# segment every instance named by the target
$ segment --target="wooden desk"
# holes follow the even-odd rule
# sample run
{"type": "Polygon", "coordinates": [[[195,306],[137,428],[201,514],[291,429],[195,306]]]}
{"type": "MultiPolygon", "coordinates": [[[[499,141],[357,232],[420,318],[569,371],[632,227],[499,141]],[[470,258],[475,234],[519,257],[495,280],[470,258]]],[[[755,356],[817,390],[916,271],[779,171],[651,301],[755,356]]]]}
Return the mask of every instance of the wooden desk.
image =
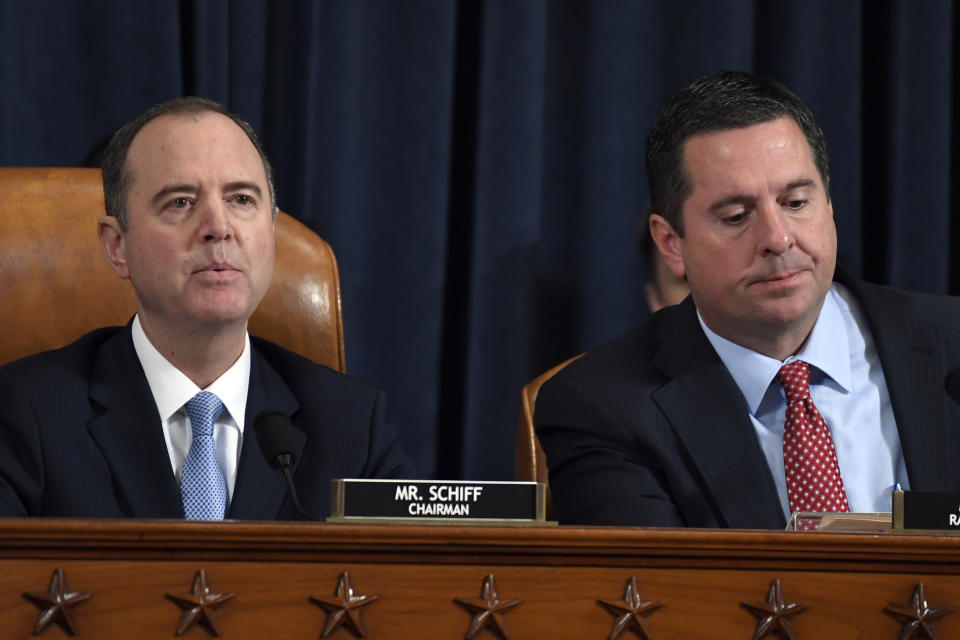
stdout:
{"type": "MultiPolygon", "coordinates": [[[[608,638],[615,619],[597,600],[623,601],[627,581],[635,577],[640,599],[665,603],[645,618],[649,638],[752,638],[758,621],[740,602],[765,602],[772,581],[779,579],[785,601],[809,604],[808,610],[793,616],[796,639],[899,638],[901,624],[883,610],[890,602],[908,604],[917,584],[924,583],[931,607],[960,606],[960,538],[927,536],[603,528],[449,527],[302,524],[44,520],[0,520],[0,638],[30,638],[41,609],[21,596],[24,591],[45,592],[56,569],[63,569],[69,591],[90,593],[92,598],[73,607],[78,638],[147,640],[174,637],[183,610],[165,594],[189,594],[197,572],[202,569],[213,593],[233,593],[235,597],[215,612],[221,638],[294,639],[319,638],[328,615],[309,596],[333,596],[340,576],[347,571],[356,596],[375,595],[379,599],[359,609],[366,639],[465,639],[473,616],[453,599],[478,600],[485,577],[492,574],[501,600],[523,599],[502,617],[513,640],[608,638]]],[[[960,638],[960,613],[939,619],[939,638],[960,638]]],[[[187,638],[213,637],[205,627],[193,626],[182,634],[187,638]]],[[[40,635],[52,638],[67,637],[61,627],[53,623],[40,635]]],[[[342,625],[327,637],[351,639],[355,635],[342,625]]],[[[476,634],[475,638],[498,638],[489,627],[476,634]]],[[[644,637],[642,633],[626,630],[620,638],[644,637]]]]}

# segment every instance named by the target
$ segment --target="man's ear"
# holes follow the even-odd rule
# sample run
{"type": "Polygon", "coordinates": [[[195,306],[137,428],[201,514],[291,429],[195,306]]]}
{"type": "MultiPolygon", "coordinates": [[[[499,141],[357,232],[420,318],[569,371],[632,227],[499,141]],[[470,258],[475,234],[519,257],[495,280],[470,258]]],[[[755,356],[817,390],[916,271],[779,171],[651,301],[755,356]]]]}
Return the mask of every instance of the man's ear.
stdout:
{"type": "Polygon", "coordinates": [[[125,235],[116,217],[104,215],[98,219],[98,235],[102,250],[106,258],[119,277],[125,279],[129,278],[129,272],[125,255],[125,235]]]}
{"type": "Polygon", "coordinates": [[[664,260],[667,265],[676,276],[682,278],[686,276],[686,272],[681,251],[683,239],[663,217],[658,214],[650,214],[649,221],[651,236],[664,260]]]}

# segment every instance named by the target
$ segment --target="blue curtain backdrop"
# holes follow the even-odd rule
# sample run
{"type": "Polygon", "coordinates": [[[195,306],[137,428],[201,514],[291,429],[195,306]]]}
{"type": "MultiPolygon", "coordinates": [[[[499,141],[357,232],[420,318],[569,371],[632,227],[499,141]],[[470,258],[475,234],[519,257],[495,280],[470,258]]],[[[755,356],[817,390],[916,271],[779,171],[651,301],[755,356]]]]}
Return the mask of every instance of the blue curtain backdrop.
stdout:
{"type": "Polygon", "coordinates": [[[661,102],[689,80],[720,68],[752,70],[780,78],[811,105],[830,141],[833,195],[843,261],[873,281],[934,292],[960,291],[960,225],[950,224],[958,209],[957,181],[958,14],[949,0],[887,2],[867,0],[502,0],[349,0],[268,2],[264,0],[3,0],[0,4],[0,165],[83,165],[118,125],[154,103],[192,93],[224,102],[253,122],[276,166],[280,206],[330,240],[339,258],[343,285],[348,371],[388,391],[405,446],[428,477],[507,479],[512,475],[513,440],[521,385],[552,364],[617,336],[646,314],[641,293],[645,270],[631,238],[647,194],[643,172],[644,136],[661,102]]]}

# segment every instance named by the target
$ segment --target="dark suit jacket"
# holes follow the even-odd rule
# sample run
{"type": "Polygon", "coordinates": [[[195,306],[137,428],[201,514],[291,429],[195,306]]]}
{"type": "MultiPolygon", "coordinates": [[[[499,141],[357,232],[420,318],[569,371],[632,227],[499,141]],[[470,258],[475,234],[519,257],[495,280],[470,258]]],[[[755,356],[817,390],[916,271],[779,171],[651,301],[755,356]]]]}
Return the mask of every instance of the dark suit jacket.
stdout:
{"type": "MultiPolygon", "coordinates": [[[[156,405],[134,349],[129,326],[98,329],[63,349],[43,353],[0,367],[0,516],[183,518],[178,484],[172,471],[156,405]]],[[[282,473],[271,468],[263,457],[253,429],[253,419],[262,409],[275,408],[289,414],[300,436],[293,481],[306,511],[321,518],[329,515],[330,479],[341,477],[411,477],[412,469],[384,421],[385,401],[384,394],[261,339],[251,338],[252,358],[244,433],[234,492],[227,518],[237,519],[299,519],[290,502],[282,473]]]]}
{"type": "MultiPolygon", "coordinates": [[[[546,454],[554,503],[560,523],[753,528],[784,528],[785,522],[774,481],[759,444],[743,395],[703,333],[690,297],[681,304],[660,311],[622,337],[573,362],[542,387],[536,405],[537,432],[546,454]]],[[[945,375],[960,364],[960,299],[903,292],[846,278],[842,280],[861,304],[875,342],[888,387],[911,486],[915,490],[960,490],[960,408],[944,392],[945,375]]]]}

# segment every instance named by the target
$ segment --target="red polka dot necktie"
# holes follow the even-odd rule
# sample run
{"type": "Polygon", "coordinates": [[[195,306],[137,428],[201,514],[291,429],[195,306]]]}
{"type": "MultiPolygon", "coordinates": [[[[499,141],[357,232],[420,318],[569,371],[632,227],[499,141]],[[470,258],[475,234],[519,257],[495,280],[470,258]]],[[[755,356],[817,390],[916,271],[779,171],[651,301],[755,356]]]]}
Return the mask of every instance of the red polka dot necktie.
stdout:
{"type": "Polygon", "coordinates": [[[832,437],[826,424],[811,399],[809,384],[809,365],[801,361],[794,361],[780,368],[777,376],[784,388],[787,402],[786,415],[783,439],[785,472],[790,512],[848,512],[849,508],[832,437]]]}

